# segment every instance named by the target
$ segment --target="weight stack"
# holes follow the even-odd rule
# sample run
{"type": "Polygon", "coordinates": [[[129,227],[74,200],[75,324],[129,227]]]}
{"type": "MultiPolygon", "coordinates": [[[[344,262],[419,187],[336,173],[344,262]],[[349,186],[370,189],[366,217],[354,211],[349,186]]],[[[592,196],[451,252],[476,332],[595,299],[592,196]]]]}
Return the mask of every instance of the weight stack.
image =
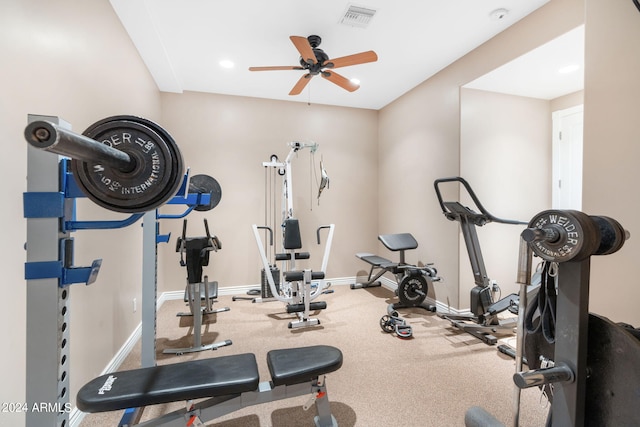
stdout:
{"type": "MultiPolygon", "coordinates": [[[[273,298],[274,296],[269,285],[265,270],[263,268],[261,271],[261,298],[273,298]]],[[[275,284],[276,290],[280,290],[280,271],[277,267],[271,266],[270,268],[270,272],[273,278],[275,284]]]]}

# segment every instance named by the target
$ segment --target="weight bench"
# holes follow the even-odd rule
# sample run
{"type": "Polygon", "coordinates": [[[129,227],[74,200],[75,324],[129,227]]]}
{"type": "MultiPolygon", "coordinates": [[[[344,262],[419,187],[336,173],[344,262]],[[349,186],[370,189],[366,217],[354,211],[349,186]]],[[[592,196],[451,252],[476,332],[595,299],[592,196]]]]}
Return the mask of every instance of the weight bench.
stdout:
{"type": "Polygon", "coordinates": [[[186,407],[148,421],[129,425],[144,426],[172,426],[199,425],[195,421],[207,423],[214,419],[246,407],[287,398],[310,394],[310,401],[303,406],[306,411],[314,402],[318,413],[314,419],[317,427],[337,427],[337,422],[331,413],[324,376],[341,368],[343,360],[342,352],[334,347],[322,345],[268,351],[267,362],[272,381],[260,382],[255,354],[247,353],[119,372],[103,375],[89,382],[78,391],[76,402],[78,409],[84,412],[93,413],[135,408],[183,400],[187,401],[186,407]],[[189,401],[203,398],[207,399],[195,404],[189,401]]]}
{"type": "Polygon", "coordinates": [[[399,261],[395,262],[380,256],[365,252],[357,253],[356,257],[360,258],[371,266],[368,277],[366,282],[350,284],[351,289],[356,289],[381,286],[381,282],[378,279],[387,272],[395,274],[398,285],[407,270],[433,270],[428,272],[433,276],[432,281],[438,280],[435,270],[428,267],[416,267],[405,262],[405,251],[418,248],[418,243],[411,233],[400,233],[398,234],[389,234],[379,235],[378,238],[388,250],[399,252],[399,261]],[[378,272],[374,276],[376,270],[378,272]]]}

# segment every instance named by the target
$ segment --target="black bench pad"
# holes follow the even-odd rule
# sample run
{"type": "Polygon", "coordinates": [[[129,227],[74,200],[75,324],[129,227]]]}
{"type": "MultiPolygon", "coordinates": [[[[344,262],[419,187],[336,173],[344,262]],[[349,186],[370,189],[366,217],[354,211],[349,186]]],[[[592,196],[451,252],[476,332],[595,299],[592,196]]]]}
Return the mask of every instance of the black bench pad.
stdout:
{"type": "MultiPolygon", "coordinates": [[[[292,254],[290,253],[278,253],[276,254],[275,255],[275,260],[278,261],[282,261],[291,260],[292,258],[292,254]]],[[[308,252],[295,252],[293,255],[294,259],[298,260],[299,259],[310,259],[310,253],[308,252]]]]}
{"type": "Polygon", "coordinates": [[[378,238],[389,250],[394,251],[399,251],[412,249],[416,249],[418,246],[418,244],[414,237],[409,233],[399,233],[395,234],[378,235],[378,238]]]}
{"type": "Polygon", "coordinates": [[[379,256],[370,253],[366,253],[358,253],[355,255],[359,258],[375,267],[388,268],[399,265],[395,263],[383,257],[379,256]]]}
{"type": "Polygon", "coordinates": [[[246,353],[207,359],[113,373],[98,377],[83,386],[78,393],[76,403],[80,410],[91,413],[117,410],[163,403],[223,395],[232,395],[254,390],[258,387],[259,377],[255,354],[246,353]]]}
{"type": "MultiPolygon", "coordinates": [[[[289,271],[284,273],[284,277],[287,282],[302,281],[304,280],[304,271],[289,271]]],[[[324,272],[320,271],[311,271],[311,280],[322,280],[325,276],[324,272]]]]}
{"type": "Polygon", "coordinates": [[[338,370],[342,365],[343,359],[342,352],[335,347],[323,345],[315,345],[317,346],[304,347],[291,349],[273,350],[268,352],[267,357],[267,363],[272,379],[273,384],[276,386],[285,384],[289,385],[301,383],[311,380],[321,375],[338,370]]]}

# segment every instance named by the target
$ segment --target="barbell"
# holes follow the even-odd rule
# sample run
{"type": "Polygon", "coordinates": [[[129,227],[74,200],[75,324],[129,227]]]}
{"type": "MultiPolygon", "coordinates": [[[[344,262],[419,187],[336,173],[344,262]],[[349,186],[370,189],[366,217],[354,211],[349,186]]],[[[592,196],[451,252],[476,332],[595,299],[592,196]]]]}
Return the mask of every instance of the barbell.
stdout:
{"type": "Polygon", "coordinates": [[[161,127],[149,120],[133,116],[123,115],[105,118],[93,124],[81,135],[47,121],[35,121],[26,126],[24,134],[27,142],[36,148],[71,158],[71,170],[78,185],[88,198],[104,208],[115,211],[129,213],[139,213],[153,210],[164,204],[176,194],[181,185],[184,174],[184,166],[181,154],[171,135],[161,127]]]}

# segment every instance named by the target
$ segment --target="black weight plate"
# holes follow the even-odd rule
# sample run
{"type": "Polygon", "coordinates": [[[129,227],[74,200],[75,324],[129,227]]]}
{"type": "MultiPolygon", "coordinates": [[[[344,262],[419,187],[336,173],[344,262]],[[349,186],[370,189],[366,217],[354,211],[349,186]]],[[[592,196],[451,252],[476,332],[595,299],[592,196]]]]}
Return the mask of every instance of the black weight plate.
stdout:
{"type": "MultiPolygon", "coordinates": [[[[607,426],[640,426],[640,394],[637,389],[640,382],[640,340],[631,333],[626,328],[616,324],[604,317],[589,313],[588,334],[587,368],[584,425],[596,427],[607,426]]],[[[539,355],[553,360],[554,346],[541,339],[541,334],[528,335],[525,338],[526,357],[529,362],[528,369],[540,369],[539,355]]],[[[553,397],[548,385],[546,386],[548,398],[552,401],[553,397]]]]}
{"type": "Polygon", "coordinates": [[[547,210],[536,215],[529,223],[529,228],[546,229],[551,229],[558,233],[558,237],[555,241],[537,240],[530,243],[530,247],[536,255],[547,261],[556,262],[577,261],[582,260],[592,255],[599,246],[600,238],[599,231],[593,220],[582,212],[571,210],[547,210]]]}
{"type": "Polygon", "coordinates": [[[605,216],[590,216],[599,229],[600,233],[600,244],[594,255],[606,255],[611,254],[621,249],[625,242],[626,238],[626,232],[620,223],[613,219],[605,216]]]}
{"type": "Polygon", "coordinates": [[[217,180],[210,176],[202,174],[195,175],[190,178],[189,193],[210,194],[210,203],[207,205],[196,205],[194,209],[197,211],[208,211],[213,209],[218,205],[221,200],[222,194],[221,187],[217,180]]]}
{"type": "Polygon", "coordinates": [[[398,286],[398,296],[401,303],[405,306],[418,306],[424,301],[428,292],[428,285],[427,281],[423,275],[418,275],[408,276],[410,275],[404,277],[398,286]]]}
{"type": "Polygon", "coordinates": [[[148,120],[132,116],[114,116],[102,120],[90,126],[83,134],[95,140],[125,152],[136,162],[133,171],[123,171],[94,162],[72,161],[71,166],[78,185],[89,198],[97,204],[110,210],[129,213],[140,213],[155,209],[165,203],[174,196],[182,182],[184,167],[182,157],[175,142],[167,132],[156,124],[148,120]]]}
{"type": "Polygon", "coordinates": [[[589,373],[586,384],[585,417],[585,426],[640,426],[640,395],[639,391],[640,377],[640,341],[624,328],[603,317],[590,313],[588,332],[588,351],[587,362],[589,373]]]}

